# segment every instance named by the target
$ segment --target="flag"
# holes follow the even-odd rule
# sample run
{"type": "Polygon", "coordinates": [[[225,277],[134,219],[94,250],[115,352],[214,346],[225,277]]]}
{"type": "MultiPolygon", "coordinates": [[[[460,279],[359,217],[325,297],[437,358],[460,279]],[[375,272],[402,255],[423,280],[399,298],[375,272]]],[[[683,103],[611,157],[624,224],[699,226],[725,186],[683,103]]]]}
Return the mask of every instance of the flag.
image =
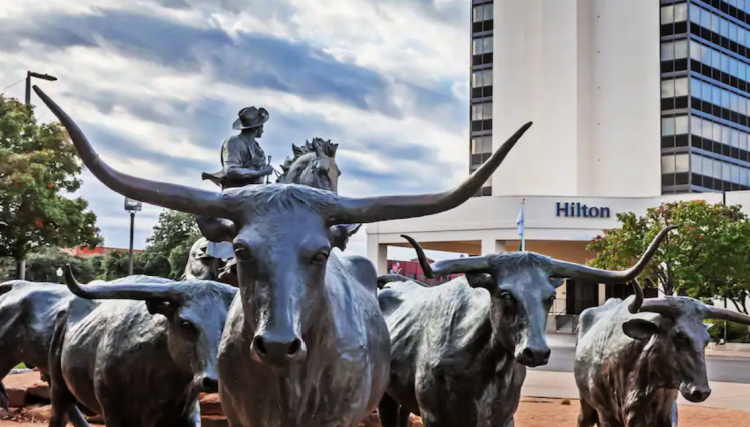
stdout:
{"type": "Polygon", "coordinates": [[[522,199],[521,207],[519,211],[516,223],[518,227],[518,235],[521,237],[519,250],[524,252],[525,248],[525,199],[526,198],[522,199]]]}

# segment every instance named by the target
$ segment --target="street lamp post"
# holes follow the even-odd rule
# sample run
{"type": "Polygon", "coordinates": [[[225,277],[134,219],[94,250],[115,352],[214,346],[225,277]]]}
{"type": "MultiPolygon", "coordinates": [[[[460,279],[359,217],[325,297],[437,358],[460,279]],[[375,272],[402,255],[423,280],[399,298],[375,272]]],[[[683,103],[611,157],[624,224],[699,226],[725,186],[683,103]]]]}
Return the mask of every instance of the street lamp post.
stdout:
{"type": "MultiPolygon", "coordinates": [[[[51,81],[55,81],[58,79],[56,77],[46,74],[41,74],[29,71],[27,71],[27,75],[25,81],[26,86],[25,95],[25,104],[30,106],[31,90],[31,78],[38,78],[44,80],[51,81]]],[[[21,260],[17,261],[16,266],[17,271],[16,274],[17,279],[21,280],[25,280],[25,273],[26,259],[21,260]]]]}
{"type": "Polygon", "coordinates": [[[129,276],[133,274],[133,252],[134,230],[134,220],[136,212],[141,211],[142,207],[142,203],[133,199],[126,197],[124,205],[126,211],[130,213],[130,236],[129,253],[128,274],[129,276]]]}
{"type": "Polygon", "coordinates": [[[58,283],[61,283],[61,279],[63,275],[63,270],[60,268],[59,267],[56,271],[56,274],[58,278],[58,283]]]}
{"type": "Polygon", "coordinates": [[[30,71],[27,71],[25,92],[25,104],[30,106],[31,94],[31,78],[38,78],[43,80],[52,81],[56,81],[57,79],[56,77],[46,74],[41,74],[30,71]]]}

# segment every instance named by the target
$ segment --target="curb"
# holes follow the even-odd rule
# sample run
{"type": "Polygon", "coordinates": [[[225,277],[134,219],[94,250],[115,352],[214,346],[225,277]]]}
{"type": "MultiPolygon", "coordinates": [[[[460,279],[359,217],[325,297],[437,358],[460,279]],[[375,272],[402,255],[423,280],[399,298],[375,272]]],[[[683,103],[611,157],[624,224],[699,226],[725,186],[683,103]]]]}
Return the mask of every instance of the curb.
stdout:
{"type": "Polygon", "coordinates": [[[750,360],[750,353],[739,352],[710,351],[712,352],[706,352],[706,358],[723,359],[728,359],[744,361],[745,360],[750,360]]]}

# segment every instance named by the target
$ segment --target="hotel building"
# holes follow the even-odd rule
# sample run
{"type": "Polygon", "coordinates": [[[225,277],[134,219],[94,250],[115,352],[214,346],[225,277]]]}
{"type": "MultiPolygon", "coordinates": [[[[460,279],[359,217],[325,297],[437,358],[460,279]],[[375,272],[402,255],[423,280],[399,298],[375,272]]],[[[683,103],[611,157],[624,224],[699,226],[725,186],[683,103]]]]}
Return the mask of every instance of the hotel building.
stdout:
{"type": "MultiPolygon", "coordinates": [[[[617,227],[616,213],[629,211],[639,214],[668,201],[702,199],[712,203],[740,204],[750,214],[750,140],[750,0],[489,0],[473,0],[471,18],[470,173],[525,122],[535,122],[478,194],[458,209],[427,217],[367,225],[368,255],[385,274],[387,246],[409,247],[399,234],[409,234],[429,249],[477,255],[519,249],[516,220],[522,198],[526,199],[526,249],[581,264],[594,257],[584,247],[604,229],[617,227]]],[[[630,287],[568,282],[558,289],[558,300],[552,312],[562,327],[585,308],[603,303],[606,298],[630,294],[630,287]]]]}

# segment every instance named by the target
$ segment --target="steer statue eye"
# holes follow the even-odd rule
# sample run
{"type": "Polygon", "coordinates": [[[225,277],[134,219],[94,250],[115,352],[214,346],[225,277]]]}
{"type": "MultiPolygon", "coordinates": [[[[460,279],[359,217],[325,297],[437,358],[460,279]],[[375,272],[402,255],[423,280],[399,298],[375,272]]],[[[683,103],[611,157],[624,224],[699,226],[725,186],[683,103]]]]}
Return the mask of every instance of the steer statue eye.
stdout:
{"type": "Polygon", "coordinates": [[[500,294],[500,298],[504,301],[506,302],[510,302],[514,301],[514,299],[511,293],[506,291],[505,291],[500,294]]]}
{"type": "Polygon", "coordinates": [[[676,335],[676,339],[677,343],[681,345],[686,346],[690,344],[690,340],[686,334],[682,332],[678,332],[676,335]]]}
{"type": "Polygon", "coordinates": [[[320,264],[325,263],[328,258],[329,254],[326,252],[319,252],[312,258],[311,262],[316,264],[320,264]]]}
{"type": "Polygon", "coordinates": [[[242,245],[236,244],[234,246],[234,253],[238,260],[245,260],[249,259],[250,255],[248,249],[242,245]]]}
{"type": "Polygon", "coordinates": [[[193,333],[197,331],[195,325],[191,322],[187,320],[182,320],[181,323],[181,327],[184,331],[193,333]]]}

